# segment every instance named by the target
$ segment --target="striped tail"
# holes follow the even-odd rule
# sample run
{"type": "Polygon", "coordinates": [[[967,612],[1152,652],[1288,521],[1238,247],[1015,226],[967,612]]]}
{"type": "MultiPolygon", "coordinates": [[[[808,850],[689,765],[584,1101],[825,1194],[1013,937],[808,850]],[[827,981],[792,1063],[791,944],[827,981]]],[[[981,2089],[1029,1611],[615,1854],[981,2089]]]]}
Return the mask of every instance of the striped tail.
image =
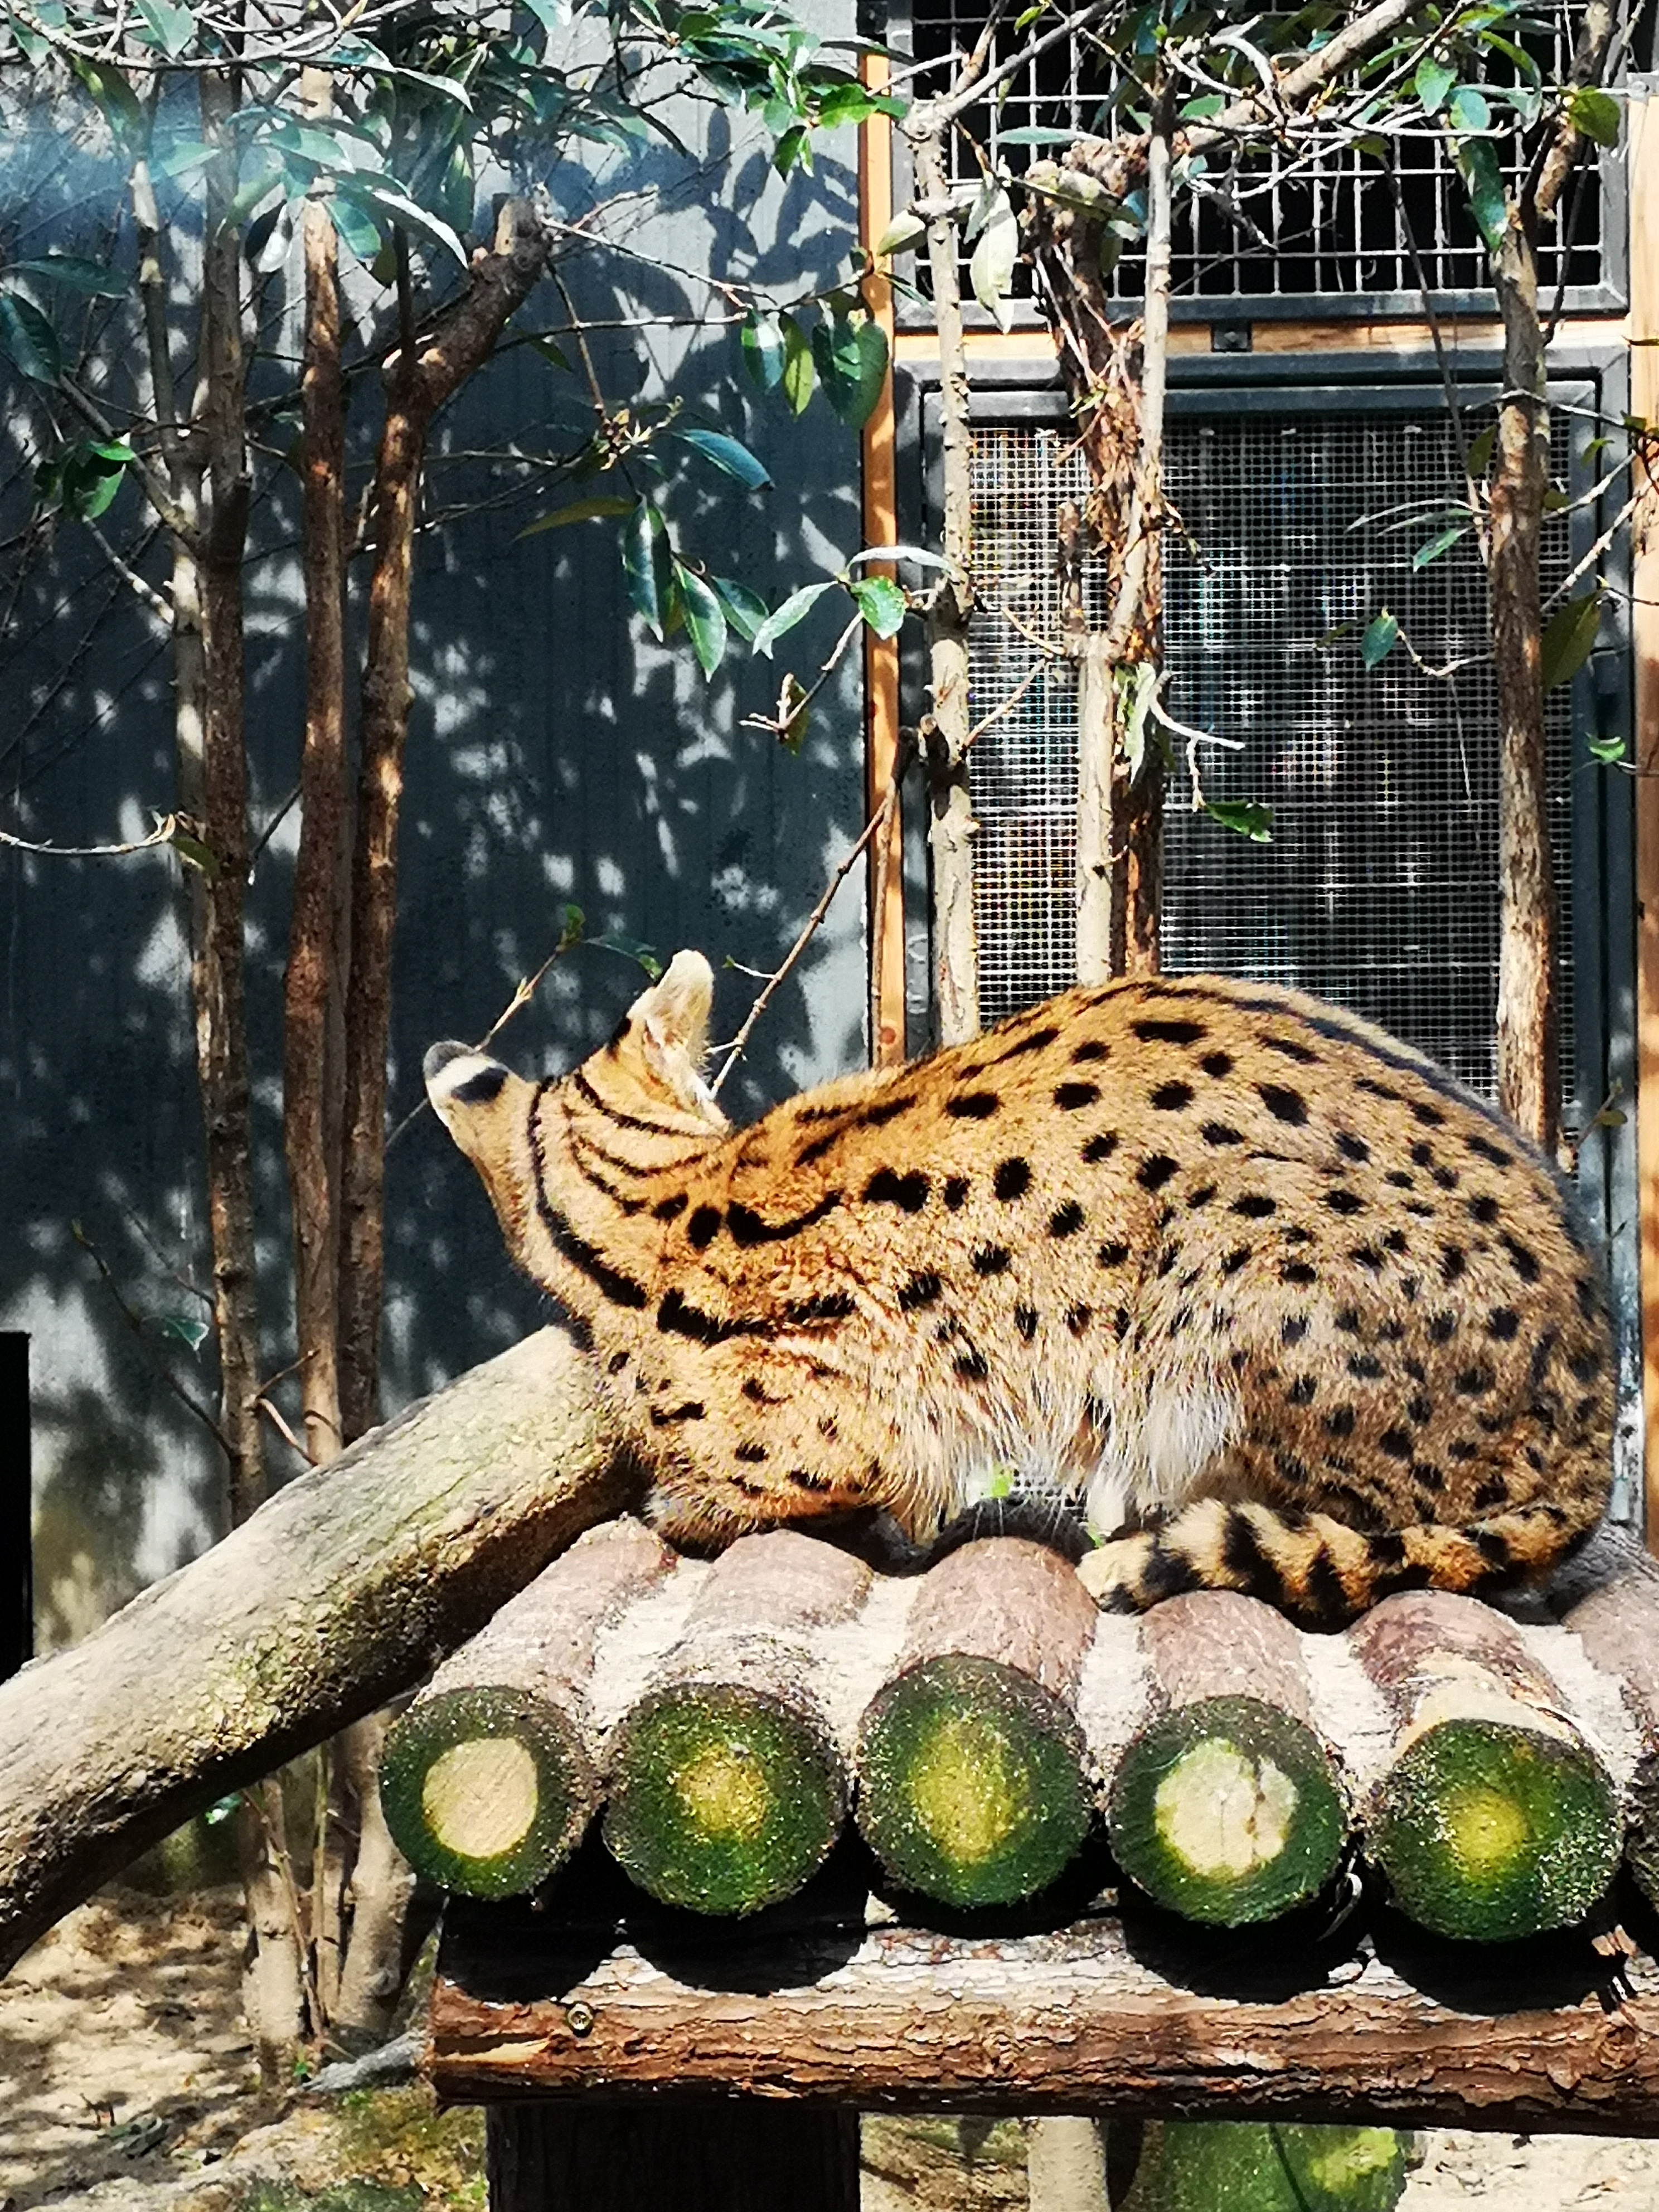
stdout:
{"type": "Polygon", "coordinates": [[[1380,1532],[1360,1531],[1325,1514],[1283,1509],[1258,1501],[1200,1500],[1159,1528],[1115,1539],[1089,1553],[1078,1573],[1104,1610],[1139,1611],[1166,1597],[1196,1589],[1228,1589],[1262,1598],[1308,1627],[1338,1627],[1394,1591],[1423,1587],[1479,1595],[1549,1572],[1591,1533],[1600,1518],[1601,1500],[1589,1497],[1575,1504],[1531,1502],[1457,1527],[1427,1523],[1380,1532]]]}

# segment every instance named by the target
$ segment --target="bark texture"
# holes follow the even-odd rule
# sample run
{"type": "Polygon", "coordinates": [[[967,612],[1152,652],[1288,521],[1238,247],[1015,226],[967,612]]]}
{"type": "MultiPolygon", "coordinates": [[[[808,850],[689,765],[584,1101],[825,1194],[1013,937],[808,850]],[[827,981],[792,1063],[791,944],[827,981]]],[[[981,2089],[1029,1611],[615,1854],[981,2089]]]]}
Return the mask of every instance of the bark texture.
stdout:
{"type": "Polygon", "coordinates": [[[409,631],[416,524],[428,437],[436,413],[489,358],[512,314],[528,295],[547,264],[548,238],[530,201],[503,202],[491,251],[474,259],[466,291],[424,332],[407,332],[386,370],[386,408],[374,479],[375,552],[369,590],[350,915],[350,969],[347,998],[340,1318],[340,1382],[344,1435],[355,1438],[374,1419],[378,1405],[384,1241],[382,1212],[386,1073],[403,760],[410,705],[409,631]]]}
{"type": "Polygon", "coordinates": [[[1583,1947],[1575,1985],[1548,1984],[1522,1961],[1462,1945],[1440,1957],[1431,1978],[1419,1957],[1395,1968],[1373,1953],[1344,1961],[1340,1979],[1313,1960],[1281,1960],[1258,1981],[1218,1961],[1217,1940],[1161,1956],[1149,1929],[1130,1936],[1109,1917],[1018,1937],[900,1924],[863,1928],[856,1899],[735,1947],[730,1926],[687,1929],[671,1958],[615,1938],[614,1920],[568,1892],[527,1948],[526,1923],[476,1910],[448,1918],[431,2010],[431,2076],[441,2096],[485,2103],[543,2094],[631,2099],[637,2112],[667,2088],[917,2109],[1074,2112],[1080,2108],[1161,2115],[1659,2134],[1659,1967],[1644,1955],[1617,1964],[1583,1947]]]}
{"type": "Polygon", "coordinates": [[[185,1818],[384,1703],[464,1639],[581,1529],[623,1505],[629,1492],[577,1350],[563,1331],[550,1328],[406,1413],[333,1465],[296,1479],[210,1553],[143,1593],[80,1645],[28,1668],[0,1687],[0,1970],[9,1966],[58,1917],[185,1818]]]}

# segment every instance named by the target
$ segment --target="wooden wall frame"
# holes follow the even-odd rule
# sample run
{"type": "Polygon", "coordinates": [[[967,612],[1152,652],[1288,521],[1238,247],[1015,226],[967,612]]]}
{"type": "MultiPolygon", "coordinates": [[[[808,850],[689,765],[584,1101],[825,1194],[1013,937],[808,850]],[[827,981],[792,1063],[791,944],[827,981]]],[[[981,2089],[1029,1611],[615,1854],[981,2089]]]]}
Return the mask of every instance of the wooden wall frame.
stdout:
{"type": "MultiPolygon", "coordinates": [[[[1636,842],[1638,1140],[1646,1538],[1650,1549],[1659,1550],[1659,484],[1650,482],[1632,526],[1631,632],[1634,662],[1634,741],[1636,842]]],[[[1633,416],[1659,422],[1659,76],[1630,81],[1629,119],[1631,408],[1633,416]]]]}

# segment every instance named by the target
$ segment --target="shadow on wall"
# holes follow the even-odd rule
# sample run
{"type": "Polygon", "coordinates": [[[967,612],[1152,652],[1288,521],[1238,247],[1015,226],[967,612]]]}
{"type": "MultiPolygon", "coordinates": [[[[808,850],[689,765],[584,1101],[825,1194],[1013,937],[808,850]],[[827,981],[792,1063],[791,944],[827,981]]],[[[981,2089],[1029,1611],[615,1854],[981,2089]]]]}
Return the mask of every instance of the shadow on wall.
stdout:
{"type": "MultiPolygon", "coordinates": [[[[707,684],[683,645],[659,649],[627,614],[613,522],[594,521],[518,542],[535,514],[593,489],[558,481],[545,498],[465,456],[516,441],[522,453],[568,451],[592,423],[584,383],[523,347],[498,360],[441,426],[428,505],[462,511],[421,539],[415,597],[415,706],[406,768],[391,1104],[394,1127],[419,1103],[421,1053],[434,1037],[481,1036],[557,940],[567,902],[582,908],[589,933],[707,951],[719,974],[714,1036],[731,1036],[757,987],[722,963],[774,968],[863,817],[857,653],[851,654],[797,757],[739,722],[769,708],[783,665],[816,671],[841,617],[825,604],[769,665],[738,647],[707,684]]],[[[40,1644],[72,1639],[142,1583],[199,1550],[216,1529],[216,1456],[198,1413],[214,1399],[210,1346],[201,1340],[208,1266],[180,888],[172,858],[67,862],[0,853],[0,1324],[33,1332],[40,1644]]],[[[168,659],[154,627],[75,526],[64,524],[49,556],[26,572],[1,654],[0,827],[63,844],[142,836],[173,799],[168,659]]],[[[660,495],[683,544],[775,603],[857,544],[857,443],[818,401],[802,422],[742,387],[735,331],[613,331],[595,340],[595,363],[611,404],[674,384],[693,418],[744,437],[775,480],[760,495],[690,465],[660,495]]],[[[538,1325],[541,1295],[511,1270],[477,1182],[427,1114],[404,1132],[388,1160],[386,1405],[432,1388],[538,1325]]],[[[853,207],[850,168],[829,161],[766,199],[763,161],[738,161],[716,206],[702,167],[667,179],[646,261],[572,264],[566,282],[595,321],[689,312],[702,298],[661,264],[705,265],[799,294],[842,272],[853,207]]],[[[289,815],[258,860],[248,914],[248,982],[268,1371],[292,1362],[278,1027],[295,820],[289,815]]],[[[302,641],[290,476],[263,477],[249,591],[248,693],[255,833],[283,806],[297,777],[302,641]]],[[[854,881],[725,1094],[737,1116],[862,1058],[862,914],[854,881]]],[[[566,1067],[603,1039],[646,978],[625,956],[585,945],[557,965],[497,1048],[527,1073],[566,1067]]],[[[0,537],[27,516],[37,425],[24,407],[0,432],[0,537]]],[[[104,524],[115,544],[134,545],[143,520],[131,486],[104,524]]],[[[556,292],[544,285],[525,321],[563,321],[556,292]]],[[[40,251],[39,223],[17,220],[16,252],[40,251]]],[[[271,1472],[282,1480],[297,1462],[273,1432],[271,1472]]]]}

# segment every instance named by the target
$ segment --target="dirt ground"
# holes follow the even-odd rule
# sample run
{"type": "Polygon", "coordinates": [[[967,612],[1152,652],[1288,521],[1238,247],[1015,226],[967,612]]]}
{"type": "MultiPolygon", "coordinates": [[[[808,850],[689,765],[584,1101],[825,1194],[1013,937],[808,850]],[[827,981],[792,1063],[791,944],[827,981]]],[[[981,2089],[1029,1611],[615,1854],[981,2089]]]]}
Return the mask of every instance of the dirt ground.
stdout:
{"type": "MultiPolygon", "coordinates": [[[[475,2112],[438,2113],[418,2086],[325,2099],[260,2093],[238,2002],[239,1899],[230,1888],[174,1899],[115,1888],[69,1917],[0,1983],[0,2212],[64,2204],[79,2212],[483,2212],[482,2125],[475,2112]]],[[[1486,2202],[1507,2212],[1659,2212],[1659,2143],[1557,2136],[1528,2139],[1437,2132],[1424,2137],[1401,2212],[1467,2212],[1486,2202]]],[[[1015,2212],[1027,2204],[1024,2145],[1018,2124],[880,2118],[865,2124],[863,2212],[1015,2212]]]]}

